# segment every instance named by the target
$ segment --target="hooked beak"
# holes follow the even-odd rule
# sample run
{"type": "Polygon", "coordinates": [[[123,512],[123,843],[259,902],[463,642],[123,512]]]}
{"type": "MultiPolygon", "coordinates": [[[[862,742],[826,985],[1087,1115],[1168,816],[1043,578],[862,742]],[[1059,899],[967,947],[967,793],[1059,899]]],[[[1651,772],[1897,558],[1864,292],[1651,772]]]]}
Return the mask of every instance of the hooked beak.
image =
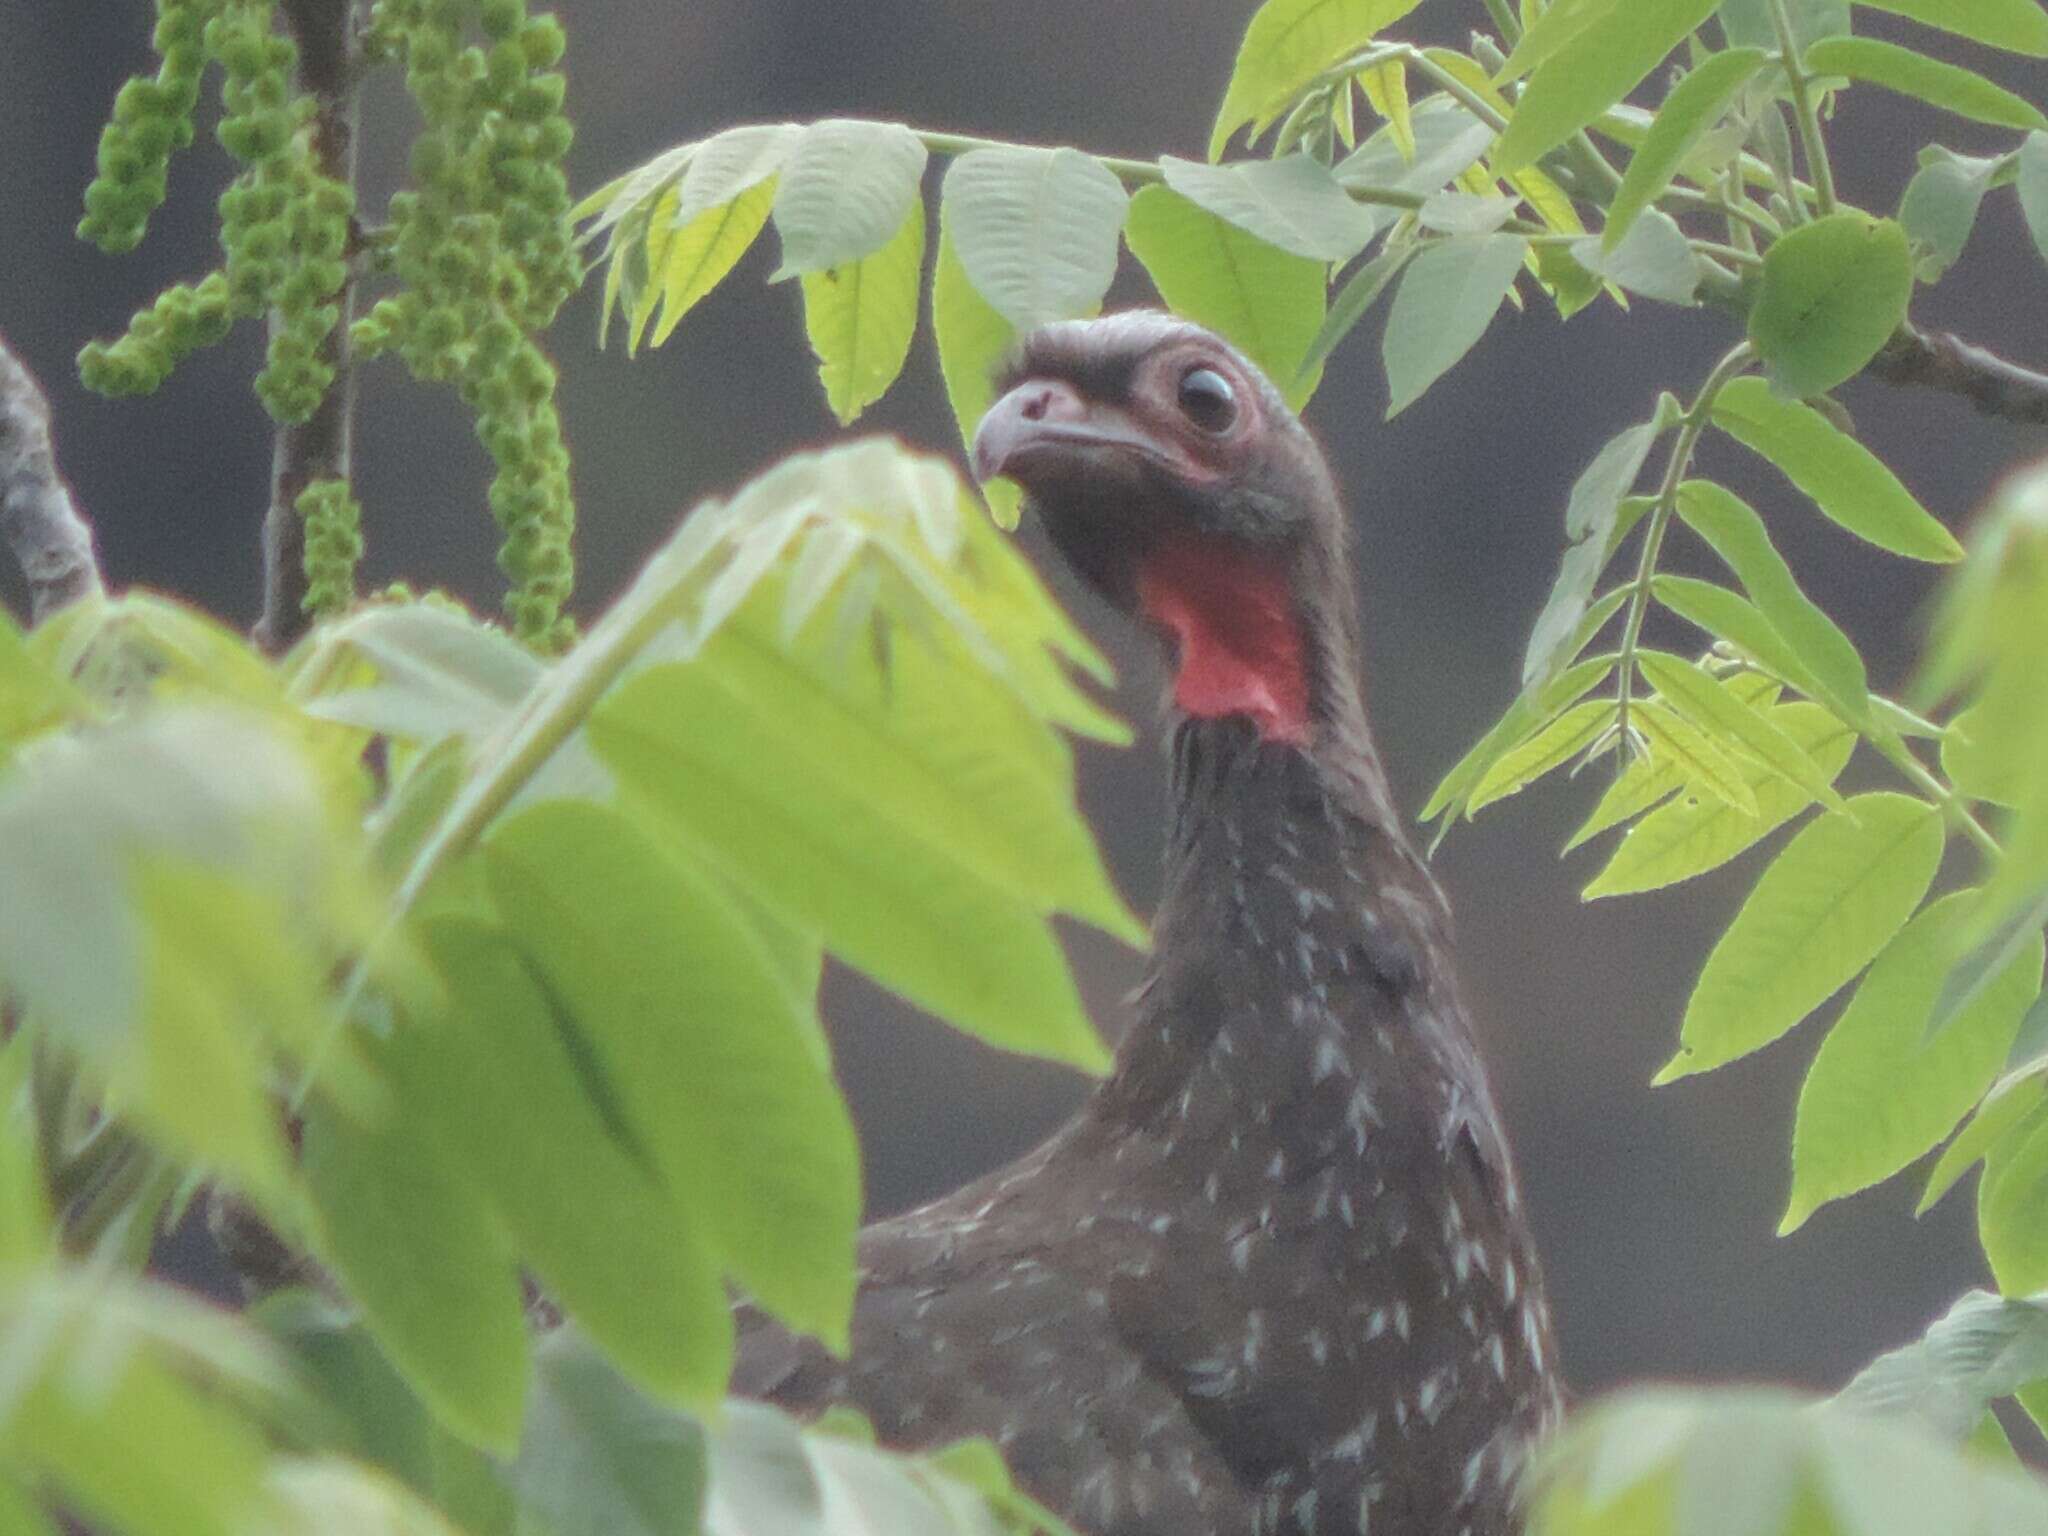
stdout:
{"type": "Polygon", "coordinates": [[[1140,430],[1122,410],[1089,402],[1063,381],[1038,379],[1024,381],[999,399],[985,415],[976,432],[971,455],[973,473],[980,483],[1001,476],[1024,482],[1030,479],[1034,463],[1052,467],[1092,456],[1091,449],[1127,455],[1177,469],[1182,468],[1154,437],[1140,430]]]}

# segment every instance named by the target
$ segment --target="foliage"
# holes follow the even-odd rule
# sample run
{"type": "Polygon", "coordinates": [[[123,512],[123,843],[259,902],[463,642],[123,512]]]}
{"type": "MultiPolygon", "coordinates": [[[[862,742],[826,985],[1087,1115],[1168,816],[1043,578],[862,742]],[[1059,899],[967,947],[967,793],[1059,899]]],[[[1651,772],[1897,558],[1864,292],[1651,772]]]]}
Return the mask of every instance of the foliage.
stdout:
{"type": "Polygon", "coordinates": [[[4,1335],[36,1373],[9,1401],[0,1462],[127,1531],[230,1531],[260,1499],[332,1510],[345,1497],[379,1528],[509,1530],[515,1505],[555,1529],[693,1530],[708,1456],[713,1529],[763,1530],[760,1499],[821,1501],[826,1527],[863,1528],[868,1504],[925,1508],[924,1523],[1042,1525],[986,1455],[901,1460],[735,1408],[712,1428],[730,1357],[729,1282],[793,1327],[845,1347],[860,1196],[857,1151],[814,1008],[821,953],[829,950],[993,1042],[1096,1068],[1103,1061],[1046,922],[1057,911],[1140,941],[1073,810],[1067,730],[1120,737],[1067,670],[1103,666],[945,466],[872,441],[786,462],[728,502],[700,506],[581,645],[551,665],[445,603],[380,603],[320,629],[274,668],[204,617],[146,595],[73,607],[29,636],[0,629],[1,966],[18,1019],[7,1044],[4,1335]],[[349,1311],[276,1301],[261,1314],[279,1343],[128,1276],[197,1172],[228,1185],[338,1280],[349,1311]],[[143,1416],[174,1426],[152,1486],[121,1484],[91,1447],[136,1441],[143,1416]],[[576,1324],[530,1350],[521,1272],[576,1324]],[[900,882],[896,900],[875,900],[877,871],[900,882]],[[338,1441],[321,1412],[355,1423],[338,1441]]]}
{"type": "MultiPolygon", "coordinates": [[[[380,0],[365,56],[401,61],[425,124],[388,228],[361,232],[321,171],[268,0],[162,0],[159,71],[117,101],[83,232],[114,250],[138,239],[209,64],[220,64],[240,178],[223,201],[224,271],[168,296],[85,366],[103,386],[143,388],[241,314],[283,313],[264,398],[286,418],[320,399],[333,296],[356,269],[399,276],[353,337],[461,390],[495,461],[515,638],[436,602],[386,601],[337,617],[275,665],[174,603],[135,594],[0,637],[0,971],[19,1019],[0,1058],[0,1338],[23,1366],[0,1421],[0,1510],[49,1494],[130,1532],[229,1530],[261,1508],[276,1526],[492,1531],[1051,1528],[983,1446],[902,1459],[839,1420],[801,1431],[763,1409],[725,1404],[729,1283],[792,1326],[843,1345],[852,1296],[857,1157],[814,1012],[827,950],[994,1044],[1101,1065],[1046,919],[1058,912],[1139,941],[1072,809],[1069,733],[1120,735],[1071,675],[1106,670],[946,469],[876,443],[795,459],[690,516],[623,598],[565,655],[569,499],[550,369],[533,340],[581,276],[561,174],[560,29],[514,0],[380,0]],[[244,1198],[347,1297],[284,1294],[232,1321],[135,1278],[153,1234],[203,1173],[244,1198]],[[572,1322],[533,1344],[521,1276],[572,1322]],[[112,1459],[145,1422],[160,1456],[112,1459]]],[[[1948,1144],[1925,1186],[1931,1203],[1980,1161],[1979,1234],[1996,1282],[1822,1405],[1767,1393],[1638,1393],[1587,1413],[1547,1463],[1533,1518],[1542,1533],[2010,1531],[2048,1521],[2039,1485],[2002,1466],[1996,1399],[2048,1416],[2039,1293],[2048,1291],[2048,1007],[2040,998],[2048,892],[2047,473],[2009,479],[1964,548],[1856,434],[1826,391],[1914,346],[1914,296],[1962,260],[1982,201],[2009,188],[2048,255],[2048,130],[2031,104],[1941,54],[1853,33],[1869,11],[2048,57],[2048,13],[2028,0],[1487,0],[1493,30],[1458,52],[1389,38],[1418,0],[1268,0],[1251,15],[1204,161],[1115,159],[857,120],[739,126],[667,152],[577,206],[628,349],[665,342],[772,222],[833,414],[853,422],[904,368],[929,265],[931,328],[963,438],[990,403],[989,368],[1028,327],[1099,308],[1126,245],[1168,304],[1230,336],[1298,402],[1382,296],[1390,414],[1426,395],[1512,303],[1699,305],[1729,323],[1728,351],[1697,385],[1660,395],[1598,452],[1566,497],[1563,558],[1502,719],[1445,777],[1424,813],[1445,828],[1553,773],[1601,760],[1614,773],[1570,846],[1621,831],[1587,899],[1659,889],[1723,866],[1787,828],[1700,972],[1666,1081],[1761,1049],[1852,986],[1803,1088],[1784,1228],[1948,1144]],[[1916,683],[1903,700],[1874,692],[1857,646],[1803,591],[1770,529],[1807,508],[1878,550],[1953,570],[1916,683]],[[1855,90],[1898,92],[2016,136],[1992,157],[1927,146],[1891,215],[1843,203],[1827,155],[1831,102],[1855,90]],[[1695,470],[1710,436],[1775,465],[1789,489],[1762,514],[1695,470]],[[1657,610],[1704,636],[1697,656],[1644,643],[1657,610]],[[1718,581],[1665,568],[1679,538],[1719,559],[1718,581]]],[[[358,534],[337,481],[305,500],[321,611],[343,608],[358,534]]]]}

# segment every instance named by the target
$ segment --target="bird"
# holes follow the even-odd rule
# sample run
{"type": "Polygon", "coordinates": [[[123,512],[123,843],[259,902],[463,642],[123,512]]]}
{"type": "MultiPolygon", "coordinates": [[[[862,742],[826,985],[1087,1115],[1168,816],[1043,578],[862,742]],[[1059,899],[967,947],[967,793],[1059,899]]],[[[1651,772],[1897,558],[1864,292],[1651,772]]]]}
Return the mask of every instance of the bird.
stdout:
{"type": "Polygon", "coordinates": [[[1148,967],[1109,1071],[1069,1122],[1016,1162],[862,1233],[850,1353],[843,1359],[742,1306],[733,1391],[806,1416],[845,1406],[865,1414],[882,1445],[912,1450],[984,1435],[1000,1448],[1019,1486],[1088,1536],[1505,1536],[1521,1527],[1526,1465],[1562,1415],[1563,1390],[1539,1262],[1500,1118],[1452,965],[1448,902],[1404,830],[1364,713],[1350,528],[1324,454],[1268,377],[1215,333],[1157,310],[1132,310],[1032,330],[1000,373],[971,448],[977,478],[1007,477],[1076,575],[1162,640],[1170,666],[1171,823],[1148,967]]]}

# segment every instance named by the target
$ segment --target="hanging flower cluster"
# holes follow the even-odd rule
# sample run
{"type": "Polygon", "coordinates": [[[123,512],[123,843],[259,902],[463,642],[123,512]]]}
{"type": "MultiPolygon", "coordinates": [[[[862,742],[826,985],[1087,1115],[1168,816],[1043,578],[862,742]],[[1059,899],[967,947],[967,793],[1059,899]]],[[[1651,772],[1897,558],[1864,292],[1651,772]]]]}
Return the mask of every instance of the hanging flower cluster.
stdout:
{"type": "Polygon", "coordinates": [[[561,609],[572,582],[570,466],[554,401],[555,369],[534,340],[581,280],[570,227],[568,186],[560,165],[572,135],[563,113],[562,30],[552,16],[530,17],[522,0],[380,0],[373,13],[369,47],[404,61],[408,84],[426,122],[410,156],[415,186],[391,201],[392,258],[404,288],[376,305],[355,327],[354,343],[363,356],[395,349],[419,378],[451,382],[477,415],[477,434],[497,467],[488,500],[503,533],[499,563],[513,584],[505,602],[516,634],[544,648],[566,644],[571,634],[561,609]],[[487,46],[464,43],[466,26],[477,19],[487,46]]]}
{"type": "Polygon", "coordinates": [[[321,479],[308,484],[294,504],[304,523],[303,563],[307,581],[303,603],[306,613],[316,619],[334,618],[347,610],[354,597],[355,569],[363,551],[360,523],[361,510],[345,480],[321,479]]]}

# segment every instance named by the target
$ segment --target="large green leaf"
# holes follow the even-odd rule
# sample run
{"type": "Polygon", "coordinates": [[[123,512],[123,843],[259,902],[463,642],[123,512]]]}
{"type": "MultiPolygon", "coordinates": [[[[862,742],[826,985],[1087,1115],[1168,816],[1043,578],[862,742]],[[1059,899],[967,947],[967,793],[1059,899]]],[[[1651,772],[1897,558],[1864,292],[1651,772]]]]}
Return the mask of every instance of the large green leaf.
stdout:
{"type": "Polygon", "coordinates": [[[1960,559],[1962,546],[1912,496],[1880,460],[1809,407],[1776,397],[1767,382],[1754,377],[1734,380],[1719,392],[1711,412],[1714,424],[1772,462],[1832,520],[1875,545],[1912,558],[1941,562],[1960,559]]]}
{"type": "Polygon", "coordinates": [[[1265,0],[1248,24],[1210,137],[1208,158],[1217,161],[1233,132],[1247,122],[1263,125],[1279,115],[1318,72],[1367,44],[1379,30],[1411,12],[1421,0],[1265,0]]]}
{"type": "Polygon", "coordinates": [[[478,740],[498,728],[539,678],[542,668],[532,653],[502,630],[433,602],[371,605],[318,632],[312,654],[300,669],[297,691],[308,713],[430,746],[452,734],[478,740]],[[357,686],[344,663],[350,655],[367,663],[375,676],[357,686]],[[336,676],[345,685],[330,693],[323,685],[336,676]]]}
{"type": "Polygon", "coordinates": [[[1091,315],[1098,309],[1114,275],[1128,197],[1118,178],[1093,157],[1068,148],[1043,149],[1008,146],[974,150],[955,161],[945,175],[942,191],[944,230],[972,287],[1019,332],[1049,321],[1091,315]]]}
{"type": "Polygon", "coordinates": [[[423,925],[425,945],[446,986],[447,1011],[405,1023],[387,1047],[392,1079],[403,1094],[399,1111],[433,1126],[491,1202],[545,1286],[629,1374],[666,1399],[707,1407],[721,1396],[730,1368],[731,1324],[716,1255],[621,1133],[616,1107],[591,1073],[560,1006],[508,937],[473,920],[442,916],[423,925]]]}
{"type": "Polygon", "coordinates": [[[484,847],[492,895],[510,933],[535,963],[616,1100],[633,1139],[741,1286],[791,1325],[845,1349],[853,1291],[853,1252],[861,1205],[858,1147],[807,997],[793,995],[770,951],[734,910],[728,892],[658,847],[623,815],[585,801],[557,801],[528,808],[497,827],[484,847]]]}
{"type": "Polygon", "coordinates": [[[1971,895],[1960,891],[1929,904],[1880,953],[1813,1061],[1800,1095],[1793,1144],[1793,1181],[1780,1233],[1793,1231],[1819,1206],[1890,1177],[1946,1136],[1982,1096],[1998,1072],[2028,1006],[2039,990],[2043,954],[2039,934],[1938,1036],[1928,1039],[1927,1028],[1952,960],[1951,924],[1971,895]]]}
{"type": "Polygon", "coordinates": [[[1522,266],[1528,243],[1519,236],[1496,234],[1445,239],[1425,245],[1406,266],[1389,313],[1382,345],[1389,389],[1389,418],[1414,402],[1476,343],[1491,322],[1522,266]]]}
{"type": "Polygon", "coordinates": [[[2048,57],[2048,13],[2043,12],[2036,0],[1856,0],[1867,8],[1890,12],[1997,47],[2037,57],[2048,57]]]}
{"type": "Polygon", "coordinates": [[[363,1125],[315,1097],[305,1118],[302,1164],[321,1227],[320,1250],[370,1317],[379,1339],[440,1417],[476,1444],[507,1454],[517,1442],[528,1372],[526,1324],[515,1272],[502,1230],[473,1182],[461,1172],[426,1125],[391,1109],[363,1125]]]}
{"type": "Polygon", "coordinates": [[[1415,141],[1412,153],[1406,153],[1389,127],[1381,129],[1333,168],[1336,178],[1342,186],[1364,197],[1379,189],[1422,197],[1456,180],[1479,160],[1493,139],[1493,130],[1462,103],[1443,93],[1414,104],[1409,118],[1415,141]]]}
{"type": "MultiPolygon", "coordinates": [[[[1748,46],[1775,52],[1780,41],[1773,15],[1777,0],[1723,0],[1716,17],[1730,46],[1748,46]]],[[[1845,35],[1852,30],[1851,0],[1786,0],[1785,9],[1790,18],[1794,37],[1802,49],[1827,37],[1845,35]]]]}
{"type": "Polygon", "coordinates": [[[1859,972],[1906,922],[1931,883],[1945,845],[1940,818],[1932,806],[1910,796],[1877,791],[1847,801],[1847,814],[1825,814],[1800,831],[1764,873],[1709,956],[1687,1008],[1681,1031],[1681,1049],[1655,1078],[1660,1084],[1725,1064],[1777,1039],[1859,972]]]}
{"type": "Polygon", "coordinates": [[[1880,85],[1977,121],[2021,129],[2048,129],[2048,118],[2027,100],[1999,86],[1975,72],[1878,39],[1845,37],[1818,42],[1805,53],[1805,63],[1814,72],[1880,85]]]}
{"type": "Polygon", "coordinates": [[[542,1517],[551,1536],[696,1536],[702,1527],[706,1471],[705,1433],[698,1421],[650,1401],[617,1375],[573,1328],[558,1329],[537,1351],[536,1391],[509,1479],[523,1506],[542,1517]]]}
{"type": "Polygon", "coordinates": [[[1355,270],[1338,292],[1306,352],[1297,376],[1296,389],[1307,387],[1320,378],[1322,366],[1339,343],[1351,332],[1417,249],[1410,243],[1394,244],[1355,270]]]}
{"type": "Polygon", "coordinates": [[[1629,161],[1620,186],[1609,206],[1601,244],[1611,252],[1619,246],[1637,217],[1655,202],[1705,135],[1718,122],[1740,90],[1764,63],[1765,52],[1757,48],[1734,48],[1709,56],[1675,85],[1659,107],[1643,142],[1629,161]]]}
{"type": "MultiPolygon", "coordinates": [[[[1613,780],[1592,813],[1560,850],[1567,853],[1599,834],[1658,806],[1691,782],[1686,764],[1667,755],[1639,755],[1613,780]]],[[[1780,691],[1776,681],[1760,673],[1743,671],[1715,683],[1743,704],[1769,709],[1780,691]]],[[[1753,773],[1753,765],[1744,764],[1744,773],[1753,773]]]]}
{"type": "Polygon", "coordinates": [[[804,274],[802,281],[806,327],[831,409],[842,425],[848,425],[889,388],[903,368],[916,327],[925,244],[925,221],[922,200],[913,200],[903,225],[882,248],[859,260],[804,274]]]}
{"type": "Polygon", "coordinates": [[[1670,707],[1665,699],[1643,700],[1632,709],[1630,724],[1640,734],[1652,760],[1678,763],[1691,787],[1733,808],[1739,814],[1748,818],[1758,814],[1756,795],[1745,774],[1743,765],[1726,751],[1712,735],[1670,707]]]}
{"type": "Polygon", "coordinates": [[[1048,909],[1017,889],[1018,873],[952,786],[773,651],[738,633],[715,638],[698,663],[655,668],[622,688],[592,720],[592,742],[624,783],[670,818],[741,886],[886,984],[992,1042],[1096,1068],[1105,1060],[1042,915],[1048,909]]]}
{"type": "MultiPolygon", "coordinates": [[[[1570,7],[1588,13],[1582,25],[1536,67],[1490,160],[1496,174],[1505,174],[1531,164],[1621,100],[1714,11],[1719,0],[1610,0],[1605,4],[1570,7]]],[[[1510,68],[1528,67],[1535,55],[1527,36],[1510,68]]]]}
{"type": "Polygon", "coordinates": [[[1291,405],[1298,409],[1314,391],[1321,367],[1303,370],[1304,361],[1323,321],[1326,264],[1284,251],[1163,186],[1149,186],[1134,194],[1125,233],[1126,241],[1169,307],[1230,340],[1279,385],[1291,405]]]}
{"type": "Polygon", "coordinates": [[[809,125],[783,156],[772,211],[784,254],[777,278],[842,267],[879,251],[902,230],[918,197],[928,152],[916,135],[902,125],[849,119],[828,119],[809,125]]]}
{"type": "Polygon", "coordinates": [[[1763,520],[1744,501],[1712,481],[1690,480],[1680,486],[1677,507],[1680,518],[1704,539],[1742,583],[1758,609],[1816,683],[1815,697],[1853,724],[1868,716],[1867,680],[1860,654],[1830,617],[1807,597],[1772,541],[1763,520]]]}
{"type": "Polygon", "coordinates": [[[1979,1106],[1935,1162],[1915,1214],[1923,1214],[1947,1194],[1966,1173],[2008,1138],[2029,1135],[2032,1121],[2048,1113],[2048,1061],[2038,1061],[2008,1073],[1992,1085],[1979,1106]]]}
{"type": "Polygon", "coordinates": [[[1726,587],[1692,578],[1660,573],[1652,579],[1652,591],[1663,606],[1731,647],[1746,660],[1811,697],[1825,697],[1825,692],[1769,620],[1747,599],[1726,587]]]}
{"type": "Polygon", "coordinates": [[[1354,201],[1324,165],[1305,153],[1294,153],[1277,160],[1246,160],[1215,166],[1166,156],[1160,162],[1167,186],[1218,217],[1294,255],[1322,262],[1345,262],[1360,252],[1376,233],[1381,222],[1373,210],[1354,201]]]}
{"type": "Polygon", "coordinates": [[[1772,243],[1764,255],[1762,279],[1748,321],[1749,335],[1780,391],[1797,398],[1821,394],[1858,373],[1884,345],[1905,316],[1914,278],[1905,232],[1898,223],[1846,209],[1793,230],[1772,243]]]}

